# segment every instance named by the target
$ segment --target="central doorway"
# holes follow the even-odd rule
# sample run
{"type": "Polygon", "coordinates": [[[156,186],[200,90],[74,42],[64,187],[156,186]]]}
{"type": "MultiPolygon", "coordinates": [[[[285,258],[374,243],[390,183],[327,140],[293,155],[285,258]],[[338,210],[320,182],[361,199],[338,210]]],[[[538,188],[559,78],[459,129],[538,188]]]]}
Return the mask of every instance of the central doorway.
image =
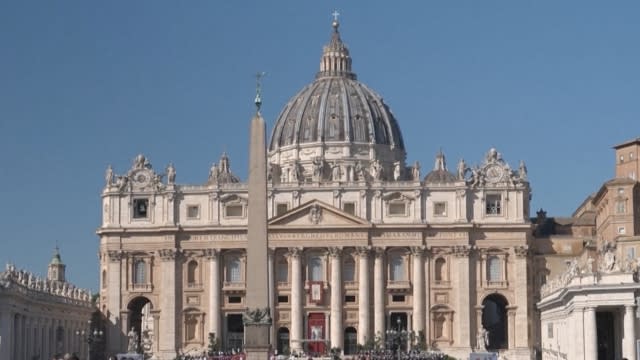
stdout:
{"type": "Polygon", "coordinates": [[[230,351],[234,350],[239,352],[243,349],[244,337],[244,326],[242,318],[242,314],[227,314],[227,335],[225,341],[225,350],[230,351]]]}
{"type": "Polygon", "coordinates": [[[614,339],[615,333],[615,328],[614,313],[606,311],[608,312],[596,312],[597,342],[598,360],[607,360],[616,358],[616,343],[614,339]]]}
{"type": "Polygon", "coordinates": [[[324,354],[326,349],[325,348],[325,313],[310,313],[308,317],[308,353],[313,354],[324,354]]]}

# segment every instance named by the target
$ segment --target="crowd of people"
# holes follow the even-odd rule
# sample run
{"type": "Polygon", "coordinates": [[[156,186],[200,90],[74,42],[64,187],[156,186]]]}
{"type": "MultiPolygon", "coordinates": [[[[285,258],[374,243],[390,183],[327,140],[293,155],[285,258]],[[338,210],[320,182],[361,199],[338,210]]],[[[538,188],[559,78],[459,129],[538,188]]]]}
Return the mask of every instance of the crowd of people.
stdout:
{"type": "Polygon", "coordinates": [[[362,351],[352,357],[345,357],[345,359],[362,360],[442,360],[449,359],[447,355],[441,352],[425,351],[412,350],[408,352],[399,352],[387,349],[382,349],[378,350],[372,350],[362,351]]]}

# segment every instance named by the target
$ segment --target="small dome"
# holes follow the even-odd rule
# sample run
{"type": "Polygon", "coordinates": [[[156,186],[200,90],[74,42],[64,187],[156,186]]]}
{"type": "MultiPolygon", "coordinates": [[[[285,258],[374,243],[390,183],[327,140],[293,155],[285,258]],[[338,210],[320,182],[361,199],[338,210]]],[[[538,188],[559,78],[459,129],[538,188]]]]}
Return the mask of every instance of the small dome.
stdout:
{"type": "Polygon", "coordinates": [[[336,147],[348,145],[376,145],[379,157],[389,166],[395,161],[404,161],[406,155],[404,143],[397,121],[381,97],[357,79],[351,68],[351,58],[347,46],[342,42],[338,29],[339,24],[334,19],[331,40],[324,48],[319,71],[315,80],[291,98],[280,114],[274,126],[270,143],[270,156],[281,150],[299,145],[324,144],[328,147],[336,147]]]}
{"type": "Polygon", "coordinates": [[[426,175],[424,179],[425,183],[436,184],[440,184],[453,183],[457,181],[456,176],[448,171],[446,166],[446,162],[444,153],[440,150],[436,156],[434,168],[431,172],[426,175]]]}
{"type": "Polygon", "coordinates": [[[57,264],[62,264],[62,262],[58,247],[56,247],[54,253],[50,262],[50,264],[59,265],[57,264]]]}

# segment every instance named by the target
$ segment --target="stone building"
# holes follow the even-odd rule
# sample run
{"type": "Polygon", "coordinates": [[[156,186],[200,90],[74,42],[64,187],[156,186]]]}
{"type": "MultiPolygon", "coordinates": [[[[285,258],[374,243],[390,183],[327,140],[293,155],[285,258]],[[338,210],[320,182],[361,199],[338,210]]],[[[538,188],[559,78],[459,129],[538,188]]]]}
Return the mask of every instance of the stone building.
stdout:
{"type": "Polygon", "coordinates": [[[33,359],[50,359],[54,356],[73,352],[84,358],[87,354],[86,334],[89,328],[88,322],[95,309],[91,302],[90,293],[67,282],[65,276],[65,267],[57,249],[48,267],[48,274],[46,279],[41,278],[28,271],[16,269],[14,265],[7,265],[5,271],[0,272],[0,360],[33,359]]]}
{"type": "Polygon", "coordinates": [[[547,274],[540,270],[538,283],[544,282],[544,276],[549,280],[541,287],[538,307],[540,311],[542,355],[544,359],[637,359],[636,351],[638,318],[638,303],[640,299],[640,285],[638,281],[638,252],[640,248],[640,188],[636,179],[639,165],[640,139],[635,139],[614,147],[616,157],[614,178],[604,183],[597,192],[587,197],[570,218],[558,222],[544,217],[543,212],[539,212],[537,220],[537,245],[536,266],[540,269],[547,269],[547,274]]]}
{"type": "Polygon", "coordinates": [[[102,196],[103,221],[97,232],[100,238],[101,310],[111,325],[107,337],[111,353],[127,349],[127,333],[133,326],[146,353],[160,359],[173,359],[177,352],[196,353],[207,348],[208,333],[214,333],[223,349],[242,348],[247,272],[268,270],[270,311],[273,318],[270,343],[281,352],[294,351],[322,352],[333,346],[354,354],[358,345],[386,344],[388,330],[407,330],[413,334],[412,343],[465,357],[474,349],[495,349],[514,359],[529,359],[537,328],[530,319],[534,310],[531,264],[532,225],[529,219],[530,188],[524,162],[512,168],[496,149],[476,155],[480,162],[470,167],[461,158],[450,173],[443,152],[436,153],[434,164],[424,177],[417,162],[407,166],[405,147],[398,121],[380,96],[356,78],[348,48],[341,39],[335,19],[329,43],[324,47],[316,79],[289,100],[276,121],[268,148],[268,263],[268,269],[246,269],[248,186],[232,173],[228,156],[224,153],[200,185],[177,184],[174,164],[158,173],[144,155],[138,155],[129,169],[117,176],[109,166],[102,196]],[[487,341],[483,340],[481,328],[489,332],[487,341]]]}

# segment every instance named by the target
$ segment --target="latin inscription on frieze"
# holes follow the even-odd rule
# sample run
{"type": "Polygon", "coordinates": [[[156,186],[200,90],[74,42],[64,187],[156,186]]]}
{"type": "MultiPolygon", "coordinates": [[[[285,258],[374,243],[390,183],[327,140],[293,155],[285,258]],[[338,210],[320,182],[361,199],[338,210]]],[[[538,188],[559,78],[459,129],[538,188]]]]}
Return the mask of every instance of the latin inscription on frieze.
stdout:
{"type": "Polygon", "coordinates": [[[364,232],[361,233],[357,232],[323,233],[306,232],[304,233],[269,233],[269,240],[339,240],[358,239],[360,240],[367,239],[368,235],[364,232]]]}
{"type": "Polygon", "coordinates": [[[247,234],[208,234],[206,235],[191,235],[189,240],[198,241],[247,241],[247,234]]]}
{"type": "Polygon", "coordinates": [[[375,235],[375,238],[380,239],[400,239],[404,240],[408,239],[413,240],[421,240],[422,238],[422,233],[420,232],[396,232],[390,231],[392,232],[382,232],[378,234],[375,235]]]}

